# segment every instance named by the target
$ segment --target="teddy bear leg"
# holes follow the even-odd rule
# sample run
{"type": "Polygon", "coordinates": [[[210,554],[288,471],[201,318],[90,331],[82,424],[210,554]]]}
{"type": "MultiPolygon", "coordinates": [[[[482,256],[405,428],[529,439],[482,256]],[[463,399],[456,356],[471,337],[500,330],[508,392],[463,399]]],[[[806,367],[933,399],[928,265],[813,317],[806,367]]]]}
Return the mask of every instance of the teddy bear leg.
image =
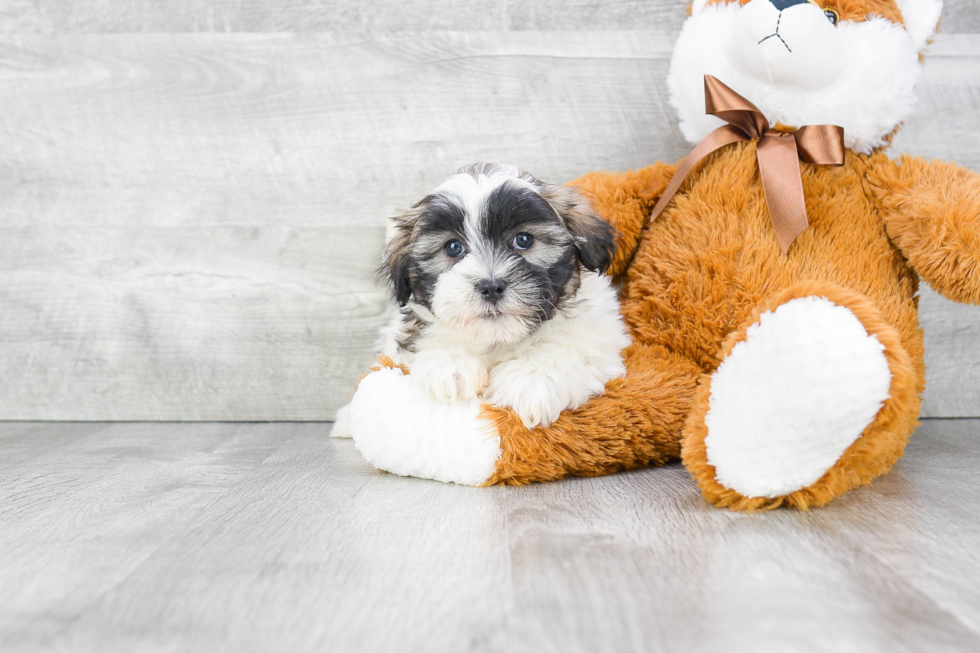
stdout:
{"type": "Polygon", "coordinates": [[[683,460],[708,500],[718,506],[740,509],[772,508],[783,505],[804,509],[824,504],[848,490],[867,483],[889,470],[902,454],[907,440],[917,424],[919,404],[915,369],[894,328],[886,322],[872,302],[864,296],[827,282],[804,282],[785,290],[761,307],[724,344],[722,362],[715,372],[701,380],[684,433],[683,460]]]}
{"type": "Polygon", "coordinates": [[[567,411],[548,426],[529,430],[512,410],[490,407],[477,400],[450,403],[433,400],[405,370],[384,365],[363,378],[350,405],[349,426],[355,445],[369,463],[391,473],[469,485],[520,484],[557,479],[572,475],[594,476],[668,461],[680,457],[681,436],[702,370],[691,360],[659,348],[634,343],[623,352],[627,375],[609,382],[603,395],[592,399],[575,411],[567,411]]]}
{"type": "Polygon", "coordinates": [[[635,343],[624,350],[625,376],[609,382],[603,395],[590,400],[577,410],[565,412],[548,427],[527,429],[516,414],[508,410],[486,407],[483,416],[493,421],[500,438],[501,456],[488,483],[517,484],[554,480],[569,476],[595,476],[665,462],[679,457],[682,432],[702,370],[691,360],[661,348],[635,343]]]}

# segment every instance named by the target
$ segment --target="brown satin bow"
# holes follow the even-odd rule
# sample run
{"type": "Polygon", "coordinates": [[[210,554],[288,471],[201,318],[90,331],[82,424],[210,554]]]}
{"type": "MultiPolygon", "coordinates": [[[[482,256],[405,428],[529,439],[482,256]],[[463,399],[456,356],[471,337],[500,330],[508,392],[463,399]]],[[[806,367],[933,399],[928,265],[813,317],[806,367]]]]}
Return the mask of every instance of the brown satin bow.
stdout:
{"type": "Polygon", "coordinates": [[[704,84],[707,114],[714,115],[729,123],[715,130],[697,145],[681,164],[654,208],[650,220],[655,220],[666,207],[686,177],[702,158],[723,147],[737,142],[758,139],[757,156],[764,193],[779,244],[786,254],[798,235],[808,227],[803,187],[799,160],[813,164],[841,166],[844,162],[845,152],[842,127],[830,125],[804,126],[791,134],[770,129],[768,120],[756,106],[711,75],[705,75],[704,84]]]}

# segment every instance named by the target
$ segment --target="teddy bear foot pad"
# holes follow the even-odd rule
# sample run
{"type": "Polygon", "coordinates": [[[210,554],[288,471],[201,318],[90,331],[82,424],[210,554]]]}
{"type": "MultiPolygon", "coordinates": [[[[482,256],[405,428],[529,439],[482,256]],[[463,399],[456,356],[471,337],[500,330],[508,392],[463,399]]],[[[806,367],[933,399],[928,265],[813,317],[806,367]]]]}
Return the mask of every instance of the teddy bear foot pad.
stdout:
{"type": "Polygon", "coordinates": [[[367,461],[378,468],[395,474],[469,485],[481,485],[491,477],[501,455],[500,438],[491,422],[480,417],[483,407],[479,401],[439,402],[431,400],[416,379],[397,368],[382,367],[363,378],[350,405],[349,422],[355,445],[367,461]]]}
{"type": "Polygon", "coordinates": [[[888,398],[892,378],[884,346],[875,335],[870,335],[852,311],[821,297],[803,297],[789,301],[761,315],[758,321],[746,330],[745,339],[737,343],[710,379],[711,391],[706,419],[705,454],[720,484],[747,497],[777,497],[797,491],[818,481],[841,457],[873,421],[888,398]]]}

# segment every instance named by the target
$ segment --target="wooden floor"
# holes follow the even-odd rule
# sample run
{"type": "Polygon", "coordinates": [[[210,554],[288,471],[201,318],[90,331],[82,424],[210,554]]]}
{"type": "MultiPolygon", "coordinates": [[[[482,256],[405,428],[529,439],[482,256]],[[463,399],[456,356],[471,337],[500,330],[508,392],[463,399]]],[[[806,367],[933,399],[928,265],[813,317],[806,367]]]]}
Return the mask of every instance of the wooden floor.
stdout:
{"type": "Polygon", "coordinates": [[[894,473],[822,510],[737,515],[705,505],[681,466],[519,488],[474,489],[388,475],[368,468],[350,442],[327,439],[328,424],[5,423],[0,432],[0,650],[11,651],[557,651],[857,651],[980,650],[980,420],[925,421],[894,473]]]}

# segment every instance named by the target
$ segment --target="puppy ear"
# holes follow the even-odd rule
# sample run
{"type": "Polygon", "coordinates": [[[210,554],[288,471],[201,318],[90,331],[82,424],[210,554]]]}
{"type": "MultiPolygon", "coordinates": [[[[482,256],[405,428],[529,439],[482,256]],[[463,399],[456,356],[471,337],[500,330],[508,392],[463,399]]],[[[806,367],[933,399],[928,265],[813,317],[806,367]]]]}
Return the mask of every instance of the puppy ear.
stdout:
{"type": "Polygon", "coordinates": [[[545,184],[540,191],[541,196],[551,205],[572,237],[582,264],[589,270],[603,273],[609,268],[615,255],[616,247],[616,231],[610,224],[598,216],[587,199],[574,188],[565,186],[557,186],[545,184]]]}
{"type": "Polygon", "coordinates": [[[406,305],[412,294],[410,273],[412,232],[418,219],[418,205],[412,209],[395,216],[391,220],[389,231],[390,236],[384,251],[382,264],[378,271],[379,278],[389,286],[394,297],[400,306],[406,305]]]}

